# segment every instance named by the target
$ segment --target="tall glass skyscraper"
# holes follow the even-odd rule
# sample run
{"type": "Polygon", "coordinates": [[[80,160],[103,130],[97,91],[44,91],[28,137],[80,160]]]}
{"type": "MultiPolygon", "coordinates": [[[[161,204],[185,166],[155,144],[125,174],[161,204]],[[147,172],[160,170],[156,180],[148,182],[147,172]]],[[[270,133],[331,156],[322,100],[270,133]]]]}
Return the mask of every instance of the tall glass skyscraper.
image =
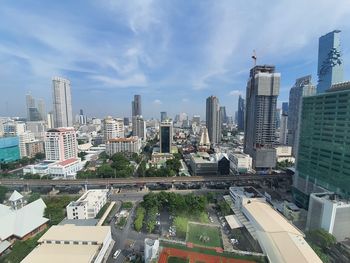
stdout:
{"type": "Polygon", "coordinates": [[[172,126],[172,122],[168,121],[167,121],[160,123],[160,152],[163,153],[171,153],[172,141],[173,137],[172,126]]]}
{"type": "Polygon", "coordinates": [[[320,93],[324,92],[331,87],[332,83],[333,84],[339,83],[343,81],[343,63],[341,51],[340,38],[340,30],[335,30],[319,38],[318,63],[318,78],[317,93],[320,93]]]}
{"type": "Polygon", "coordinates": [[[132,102],[132,116],[142,116],[141,99],[141,95],[134,95],[134,100],[132,102]]]}
{"type": "Polygon", "coordinates": [[[238,102],[237,119],[237,127],[239,131],[244,131],[245,121],[245,100],[241,97],[243,96],[239,95],[238,102]]]}
{"type": "Polygon", "coordinates": [[[303,103],[301,117],[300,135],[296,166],[296,172],[293,184],[293,197],[297,204],[306,208],[308,207],[309,194],[326,190],[334,192],[346,198],[350,197],[350,82],[346,82],[333,85],[329,91],[315,96],[311,96],[303,98],[303,103]]]}

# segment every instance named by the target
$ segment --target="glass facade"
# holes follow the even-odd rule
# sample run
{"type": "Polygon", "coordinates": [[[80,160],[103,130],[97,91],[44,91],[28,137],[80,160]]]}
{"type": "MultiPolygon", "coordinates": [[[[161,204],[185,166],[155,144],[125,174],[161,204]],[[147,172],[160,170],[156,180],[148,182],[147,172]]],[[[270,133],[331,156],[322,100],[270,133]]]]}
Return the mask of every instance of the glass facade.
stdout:
{"type": "Polygon", "coordinates": [[[171,148],[170,135],[170,127],[161,127],[161,146],[160,144],[161,149],[161,153],[170,153],[171,148]]]}
{"type": "Polygon", "coordinates": [[[301,117],[301,122],[299,144],[297,163],[297,177],[294,183],[295,188],[295,199],[299,199],[299,204],[307,205],[308,195],[312,192],[318,191],[318,186],[337,193],[346,198],[350,196],[350,89],[346,90],[334,91],[313,96],[303,98],[303,105],[301,117]],[[303,198],[301,194],[305,194],[303,198]]]}
{"type": "Polygon", "coordinates": [[[319,38],[318,63],[318,78],[317,93],[321,93],[324,92],[331,87],[332,84],[339,83],[343,81],[343,64],[340,43],[340,30],[335,30],[319,38]]]}
{"type": "Polygon", "coordinates": [[[19,138],[17,137],[1,137],[0,140],[0,163],[6,163],[16,161],[20,159],[19,140],[19,138]]]}

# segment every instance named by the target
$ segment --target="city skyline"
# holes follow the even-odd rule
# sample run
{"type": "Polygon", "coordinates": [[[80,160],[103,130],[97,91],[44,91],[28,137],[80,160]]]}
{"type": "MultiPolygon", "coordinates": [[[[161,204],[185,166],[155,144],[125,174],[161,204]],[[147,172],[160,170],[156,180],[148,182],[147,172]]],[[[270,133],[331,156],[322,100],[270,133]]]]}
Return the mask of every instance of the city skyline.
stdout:
{"type": "MultiPolygon", "coordinates": [[[[18,94],[31,92],[34,97],[43,97],[46,105],[52,105],[50,90],[51,78],[56,75],[68,78],[72,84],[72,102],[74,115],[83,107],[88,116],[104,117],[110,115],[122,117],[130,115],[130,104],[133,94],[141,94],[143,101],[145,118],[158,117],[160,111],[167,111],[170,117],[179,112],[186,112],[191,116],[195,114],[205,115],[204,99],[212,94],[219,98],[229,116],[233,116],[237,108],[238,94],[244,95],[249,71],[253,63],[251,56],[254,49],[257,54],[258,64],[273,64],[281,75],[281,92],[278,105],[288,100],[289,91],[297,78],[310,74],[317,84],[317,61],[318,37],[336,29],[340,29],[345,64],[344,79],[349,77],[349,69],[346,63],[349,59],[350,27],[346,20],[350,8],[346,1],[338,1],[336,6],[327,1],[292,2],[281,1],[272,7],[255,1],[250,3],[221,1],[217,3],[205,2],[188,4],[180,3],[145,2],[141,5],[131,1],[124,5],[107,2],[62,3],[56,3],[48,9],[45,3],[37,6],[29,1],[25,4],[4,3],[0,12],[4,22],[0,27],[0,59],[7,65],[2,72],[1,90],[6,90],[6,95],[0,98],[0,115],[25,116],[25,99],[17,99],[18,94]],[[284,9],[296,15],[284,20],[282,25],[276,22],[284,9]],[[265,27],[263,31],[255,29],[256,22],[265,27]],[[74,14],[78,4],[80,12],[79,17],[74,14]],[[318,8],[313,12],[309,12],[316,4],[318,8]],[[252,15],[247,15],[253,10],[260,10],[252,15]],[[288,41],[285,41],[285,31],[288,31],[288,41]],[[303,29],[294,25],[303,23],[303,29]],[[240,27],[232,27],[239,21],[240,27]],[[327,15],[332,8],[332,17],[327,15]],[[171,12],[179,9],[183,12],[171,12]],[[321,22],[317,17],[324,17],[321,22]]],[[[53,109],[46,107],[48,112],[53,109]]]]}

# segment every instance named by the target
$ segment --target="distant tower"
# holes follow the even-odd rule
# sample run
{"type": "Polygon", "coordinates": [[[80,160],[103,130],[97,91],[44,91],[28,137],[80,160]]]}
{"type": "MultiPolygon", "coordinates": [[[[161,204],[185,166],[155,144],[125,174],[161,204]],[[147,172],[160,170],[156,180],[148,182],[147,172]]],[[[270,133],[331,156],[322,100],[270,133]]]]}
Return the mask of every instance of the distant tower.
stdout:
{"type": "Polygon", "coordinates": [[[293,156],[296,156],[298,149],[299,134],[300,122],[300,118],[302,107],[302,101],[304,97],[312,96],[316,94],[316,87],[312,83],[311,79],[311,75],[308,75],[297,79],[294,85],[290,90],[289,97],[288,122],[288,137],[287,142],[289,146],[292,146],[292,150],[293,156]]]}
{"type": "Polygon", "coordinates": [[[160,123],[160,152],[163,153],[171,153],[171,150],[173,138],[173,126],[172,122],[168,121],[167,121],[160,123]]]}
{"type": "Polygon", "coordinates": [[[206,103],[206,125],[208,130],[209,138],[212,143],[219,143],[221,140],[221,128],[219,112],[219,100],[216,96],[211,96],[207,98],[206,103]]]}
{"type": "Polygon", "coordinates": [[[245,113],[245,100],[241,97],[243,96],[239,95],[238,102],[237,119],[237,126],[239,131],[244,131],[245,113]]]}
{"type": "Polygon", "coordinates": [[[341,47],[340,36],[341,30],[335,30],[319,38],[318,63],[318,78],[317,93],[322,93],[331,87],[332,83],[333,84],[339,83],[343,81],[343,61],[341,51],[341,47]]]}
{"type": "Polygon", "coordinates": [[[134,100],[132,102],[132,116],[142,116],[141,99],[141,95],[134,95],[134,100]]]}
{"type": "Polygon", "coordinates": [[[53,101],[54,123],[54,127],[72,127],[73,125],[72,105],[71,100],[71,85],[69,80],[59,77],[55,77],[52,79],[53,85],[53,101]]]}
{"type": "Polygon", "coordinates": [[[164,111],[160,113],[161,117],[161,122],[162,122],[166,121],[167,117],[167,112],[164,111]]]}
{"type": "Polygon", "coordinates": [[[288,124],[287,126],[288,120],[288,102],[283,102],[282,105],[281,125],[280,126],[280,136],[279,140],[280,144],[285,145],[287,144],[288,124]]]}
{"type": "Polygon", "coordinates": [[[38,105],[37,106],[39,114],[40,114],[41,120],[45,121],[47,116],[46,112],[45,103],[43,99],[39,99],[38,101],[38,105]]]}

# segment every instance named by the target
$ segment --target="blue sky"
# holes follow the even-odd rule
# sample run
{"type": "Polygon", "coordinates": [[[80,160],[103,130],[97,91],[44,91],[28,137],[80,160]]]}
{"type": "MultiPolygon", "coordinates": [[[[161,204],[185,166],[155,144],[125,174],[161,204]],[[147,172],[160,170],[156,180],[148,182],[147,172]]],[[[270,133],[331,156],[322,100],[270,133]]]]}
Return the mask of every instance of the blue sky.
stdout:
{"type": "Polygon", "coordinates": [[[290,88],[298,77],[311,74],[316,85],[318,37],[335,29],[342,29],[342,45],[345,68],[345,78],[349,80],[350,60],[350,4],[348,0],[284,0],[276,1],[247,0],[227,1],[149,0],[131,1],[101,0],[91,1],[83,0],[39,1],[24,0],[20,1],[2,1],[0,9],[0,115],[25,116],[25,94],[30,91],[34,97],[45,99],[47,110],[51,110],[51,76],[63,76],[71,79],[74,114],[81,108],[90,116],[102,117],[108,115],[123,117],[131,115],[131,101],[134,94],[142,94],[144,117],[159,117],[159,111],[167,111],[170,116],[180,112],[204,115],[206,97],[216,94],[231,116],[236,111],[238,95],[244,94],[249,71],[253,63],[251,59],[252,51],[256,50],[259,64],[274,64],[282,76],[279,102],[287,101],[290,88]]]}

